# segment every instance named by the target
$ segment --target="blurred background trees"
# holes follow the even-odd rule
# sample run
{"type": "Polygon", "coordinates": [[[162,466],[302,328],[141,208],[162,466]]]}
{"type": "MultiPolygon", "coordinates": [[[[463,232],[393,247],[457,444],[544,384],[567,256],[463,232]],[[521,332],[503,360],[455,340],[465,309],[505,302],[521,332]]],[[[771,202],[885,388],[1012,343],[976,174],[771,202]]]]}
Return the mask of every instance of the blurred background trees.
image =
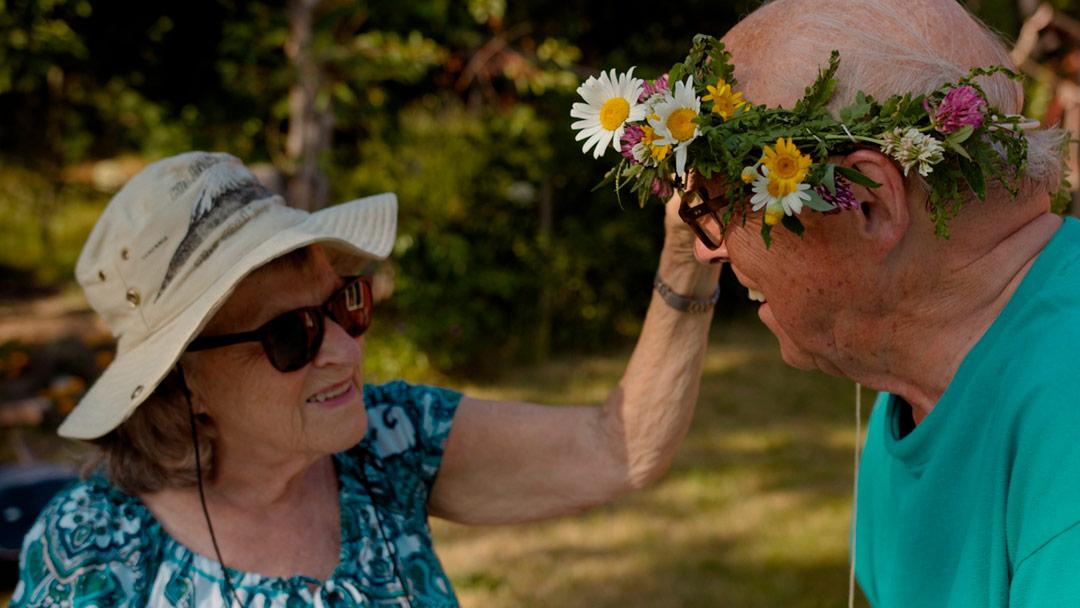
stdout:
{"type": "MultiPolygon", "coordinates": [[[[76,445],[56,443],[51,430],[111,359],[111,337],[93,324],[71,276],[78,253],[101,208],[129,177],[154,159],[192,149],[225,150],[240,157],[294,205],[314,208],[384,191],[399,193],[399,233],[392,259],[380,271],[393,276],[394,296],[381,303],[364,353],[367,378],[428,380],[459,371],[448,383],[459,388],[499,364],[527,361],[494,389],[470,387],[477,395],[558,403],[598,401],[618,376],[626,343],[638,334],[662,239],[661,208],[620,210],[611,190],[590,191],[610,165],[582,155],[571,135],[569,111],[578,82],[602,69],[637,67],[637,77],[655,78],[683,56],[694,33],[721,34],[759,3],[755,0],[655,2],[548,2],[537,0],[156,0],[0,0],[0,432],[0,461],[72,460],[76,445]],[[551,355],[602,349],[619,354],[533,365],[551,355]]],[[[796,375],[783,366],[764,327],[724,322],[752,307],[726,270],[714,337],[695,426],[661,492],[634,497],[630,515],[600,515],[524,532],[501,532],[480,549],[464,532],[436,528],[463,600],[485,606],[502,593],[505,606],[573,598],[581,605],[678,602],[701,605],[821,605],[846,585],[849,480],[846,414],[836,408],[849,395],[847,383],[819,374],[796,375]],[[567,570],[565,546],[575,546],[587,527],[601,544],[567,570]]],[[[1015,44],[1014,59],[1028,73],[1029,114],[1080,131],[1080,0],[967,0],[966,5],[1015,44]]],[[[13,583],[13,563],[0,546],[0,607],[13,583]]]]}
{"type": "MultiPolygon", "coordinates": [[[[134,172],[153,159],[191,149],[225,150],[241,157],[295,205],[311,209],[385,190],[399,193],[400,230],[391,264],[395,293],[380,309],[379,339],[397,354],[381,370],[482,368],[490,361],[542,359],[554,351],[591,349],[637,335],[662,237],[660,208],[620,210],[610,190],[590,191],[607,166],[581,154],[569,128],[569,108],[580,80],[604,67],[637,67],[636,75],[654,78],[681,57],[695,32],[721,34],[758,3],[685,0],[674,6],[639,1],[566,3],[494,0],[276,0],[163,0],[156,2],[65,0],[0,0],[0,284],[0,299],[68,283],[79,248],[104,203],[134,172]]],[[[1060,27],[1048,25],[1038,29],[1031,52],[1033,97],[1041,114],[1063,115],[1059,83],[1076,81],[1075,41],[1060,27]]],[[[969,0],[969,7],[1011,38],[1040,5],[1026,0],[969,0]]],[[[720,314],[731,314],[745,298],[741,290],[729,289],[720,314]]],[[[1060,16],[1078,11],[1077,0],[1052,1],[1060,16]]]]}

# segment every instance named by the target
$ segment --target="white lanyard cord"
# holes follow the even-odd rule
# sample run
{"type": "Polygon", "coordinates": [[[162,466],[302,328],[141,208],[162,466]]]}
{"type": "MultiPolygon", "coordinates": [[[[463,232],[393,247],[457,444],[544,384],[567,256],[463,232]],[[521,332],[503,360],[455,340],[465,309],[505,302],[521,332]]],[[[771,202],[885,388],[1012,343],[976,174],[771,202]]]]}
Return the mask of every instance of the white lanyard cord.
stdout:
{"type": "Polygon", "coordinates": [[[861,385],[856,381],[856,397],[855,401],[856,419],[856,427],[854,457],[854,472],[852,518],[850,544],[850,563],[848,608],[854,608],[855,583],[856,541],[858,486],[859,470],[861,451],[861,385]]]}

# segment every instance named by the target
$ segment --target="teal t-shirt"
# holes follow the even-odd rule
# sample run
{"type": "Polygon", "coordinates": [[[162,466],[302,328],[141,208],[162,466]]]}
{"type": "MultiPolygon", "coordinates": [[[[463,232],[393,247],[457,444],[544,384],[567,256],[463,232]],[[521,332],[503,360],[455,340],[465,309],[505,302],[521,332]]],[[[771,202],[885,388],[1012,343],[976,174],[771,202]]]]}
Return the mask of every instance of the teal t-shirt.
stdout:
{"type": "MultiPolygon", "coordinates": [[[[369,428],[365,439],[353,450],[334,455],[340,486],[341,522],[341,559],[336,569],[326,582],[299,575],[285,579],[229,569],[230,580],[242,607],[272,608],[311,606],[341,608],[401,606],[451,608],[459,604],[433,549],[427,519],[427,499],[442,459],[443,449],[461,394],[454,391],[399,382],[363,387],[369,428]]],[[[228,600],[219,562],[194,553],[170,537],[138,498],[121,493],[99,476],[77,483],[60,493],[41,514],[24,541],[20,559],[20,580],[12,598],[12,608],[65,606],[102,607],[218,608],[236,603],[228,600]]]]}
{"type": "Polygon", "coordinates": [[[880,394],[871,419],[860,472],[856,533],[856,575],[866,595],[875,608],[1080,606],[1080,356],[1080,221],[1069,218],[1041,253],[1002,312],[962,362],[944,394],[924,421],[900,439],[900,422],[905,406],[894,395],[880,394]]]}

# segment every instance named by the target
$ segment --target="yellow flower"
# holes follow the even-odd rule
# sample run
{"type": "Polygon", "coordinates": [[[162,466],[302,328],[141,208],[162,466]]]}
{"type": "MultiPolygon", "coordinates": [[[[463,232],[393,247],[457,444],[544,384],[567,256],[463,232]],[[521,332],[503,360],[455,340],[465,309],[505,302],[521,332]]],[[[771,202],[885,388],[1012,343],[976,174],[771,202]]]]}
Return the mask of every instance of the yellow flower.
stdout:
{"type": "Polygon", "coordinates": [[[764,146],[764,156],[762,160],[768,170],[767,174],[770,182],[776,184],[775,188],[777,192],[774,196],[781,197],[795,192],[799,183],[803,182],[808,170],[812,163],[811,157],[800,152],[790,139],[778,138],[774,149],[768,145],[764,146]]]}
{"type": "Polygon", "coordinates": [[[658,163],[662,162],[672,150],[672,145],[654,145],[653,143],[657,138],[655,131],[651,126],[646,124],[641,127],[643,131],[643,135],[638,145],[644,145],[649,157],[653,159],[658,163]]]}
{"type": "Polygon", "coordinates": [[[720,115],[725,121],[733,115],[736,109],[747,103],[741,99],[742,92],[735,93],[731,91],[731,86],[723,80],[719,80],[716,86],[709,85],[706,87],[709,94],[703,97],[701,101],[714,101],[712,111],[720,115]]]}
{"type": "Polygon", "coordinates": [[[767,204],[764,215],[764,223],[770,226],[774,226],[782,220],[785,214],[785,211],[781,203],[778,201],[768,205],[767,204]]]}
{"type": "Polygon", "coordinates": [[[805,203],[811,199],[810,185],[805,183],[797,184],[795,191],[787,194],[782,194],[779,182],[771,180],[768,169],[763,169],[765,175],[758,175],[752,186],[754,193],[750,201],[753,211],[758,211],[764,209],[764,223],[771,226],[780,222],[784,215],[796,215],[800,213],[805,203]]]}
{"type": "Polygon", "coordinates": [[[757,176],[757,173],[752,165],[747,167],[744,167],[741,173],[741,180],[746,184],[750,184],[754,182],[757,176]]]}

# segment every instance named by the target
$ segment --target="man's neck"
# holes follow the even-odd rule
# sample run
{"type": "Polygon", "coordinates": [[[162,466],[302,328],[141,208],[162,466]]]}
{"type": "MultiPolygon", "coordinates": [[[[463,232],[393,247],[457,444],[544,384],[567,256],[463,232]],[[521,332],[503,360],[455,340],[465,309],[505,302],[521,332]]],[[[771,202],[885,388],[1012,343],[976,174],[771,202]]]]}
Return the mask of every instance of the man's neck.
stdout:
{"type": "Polygon", "coordinates": [[[911,405],[914,420],[917,425],[928,415],[948,386],[963,360],[1002,311],[1037,257],[1061,225],[1061,217],[1048,213],[1037,216],[992,246],[967,256],[955,256],[951,263],[939,264],[931,271],[932,258],[908,265],[917,269],[891,291],[897,297],[884,315],[875,313],[857,321],[849,330],[859,346],[857,352],[839,366],[843,373],[869,387],[899,395],[911,405]]]}

